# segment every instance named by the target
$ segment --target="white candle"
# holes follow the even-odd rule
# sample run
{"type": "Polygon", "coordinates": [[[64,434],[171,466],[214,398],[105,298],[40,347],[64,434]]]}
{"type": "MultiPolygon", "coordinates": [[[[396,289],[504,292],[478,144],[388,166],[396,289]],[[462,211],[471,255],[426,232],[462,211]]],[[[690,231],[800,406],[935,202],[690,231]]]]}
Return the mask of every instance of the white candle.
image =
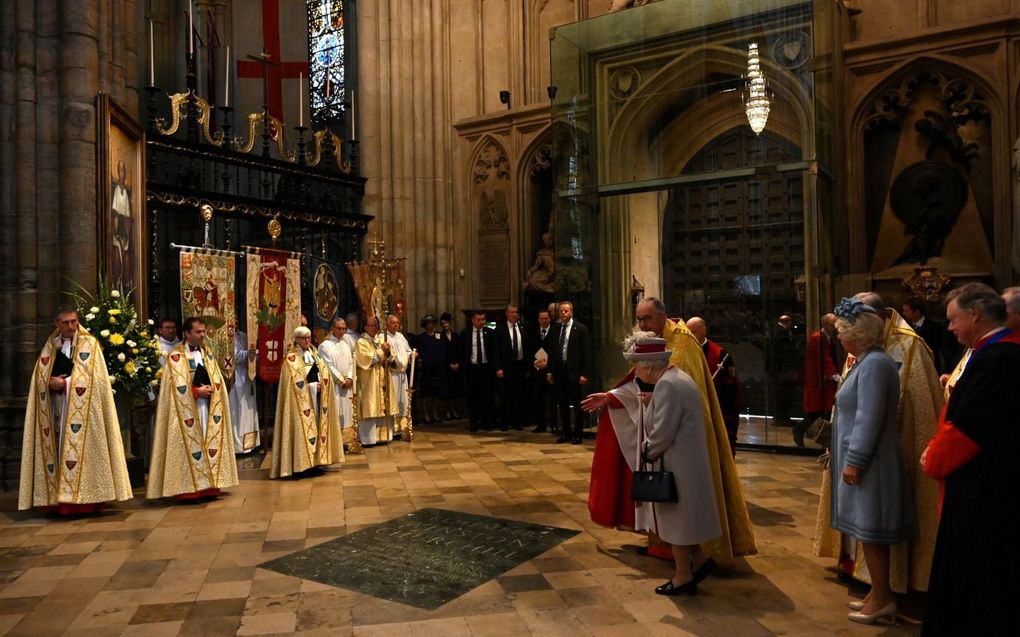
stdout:
{"type": "Polygon", "coordinates": [[[224,107],[229,107],[230,77],[231,72],[230,53],[230,48],[229,44],[226,48],[226,58],[224,74],[225,74],[225,86],[224,107]]]}
{"type": "Polygon", "coordinates": [[[190,56],[194,54],[194,42],[193,37],[194,33],[193,24],[193,4],[192,0],[189,0],[188,27],[188,38],[189,46],[188,50],[190,56]]]}
{"type": "Polygon", "coordinates": [[[149,20],[149,49],[150,71],[150,86],[155,86],[154,79],[154,48],[153,25],[152,20],[149,20]]]}
{"type": "Polygon", "coordinates": [[[303,127],[303,74],[299,72],[299,77],[298,94],[299,102],[298,106],[299,112],[299,127],[303,127]]]}

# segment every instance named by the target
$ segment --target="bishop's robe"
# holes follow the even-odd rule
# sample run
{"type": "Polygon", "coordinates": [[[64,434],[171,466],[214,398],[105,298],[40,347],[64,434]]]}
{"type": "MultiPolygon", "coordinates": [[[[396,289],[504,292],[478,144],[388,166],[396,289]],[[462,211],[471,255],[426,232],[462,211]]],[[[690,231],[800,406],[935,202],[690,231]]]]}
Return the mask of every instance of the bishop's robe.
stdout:
{"type": "MultiPolygon", "coordinates": [[[[710,372],[702,349],[691,332],[683,323],[668,320],[662,334],[672,354],[670,364],[687,373],[694,380],[702,396],[703,416],[716,506],[722,528],[722,536],[701,546],[707,555],[723,566],[732,566],[735,557],[757,553],[752,527],[730,447],[727,432],[710,372]]],[[[610,410],[604,410],[599,423],[589,491],[589,512],[593,521],[604,526],[634,528],[634,503],[630,496],[636,449],[630,449],[630,444],[636,444],[637,435],[618,435],[609,416],[610,410]]],[[[633,377],[633,369],[621,383],[629,382],[633,377]]]]}
{"type": "Polygon", "coordinates": [[[387,442],[393,439],[392,422],[387,422],[392,415],[398,413],[399,407],[397,396],[389,387],[390,377],[387,365],[388,356],[381,350],[382,336],[378,335],[374,338],[365,333],[358,339],[355,360],[358,368],[357,375],[359,417],[359,433],[362,445],[372,445],[382,442],[387,442]]]}
{"type": "Polygon", "coordinates": [[[100,344],[84,328],[80,328],[64,354],[59,334],[51,335],[42,349],[31,378],[24,426],[19,503],[20,510],[36,507],[58,507],[62,513],[79,513],[94,510],[96,504],[132,499],[132,495],[110,378],[100,344]],[[65,376],[63,393],[50,392],[49,385],[50,376],[65,376]]]}
{"type": "MultiPolygon", "coordinates": [[[[925,447],[934,434],[938,417],[943,405],[943,392],[930,351],[924,341],[895,310],[888,309],[884,340],[886,353],[899,365],[900,395],[897,408],[897,421],[901,448],[916,507],[917,533],[910,541],[893,546],[890,555],[890,585],[895,592],[905,593],[908,588],[923,591],[927,590],[937,525],[938,493],[937,484],[926,476],[919,466],[919,459],[925,447]]],[[[823,474],[814,545],[815,554],[822,557],[833,557],[839,560],[839,568],[861,581],[871,583],[860,542],[853,542],[830,527],[829,519],[832,490],[830,473],[827,469],[823,474]]],[[[853,356],[848,356],[843,372],[844,378],[854,361],[853,356]]]]}
{"type": "Polygon", "coordinates": [[[238,481],[229,406],[228,388],[212,353],[204,346],[197,352],[189,352],[187,343],[181,343],[167,354],[167,362],[163,368],[154,431],[150,468],[148,476],[147,499],[176,496],[187,498],[216,494],[221,489],[236,486],[238,481]],[[199,357],[214,391],[210,398],[198,398],[193,389],[199,357]]]}
{"type": "Polygon", "coordinates": [[[339,410],[328,367],[313,347],[303,351],[299,346],[291,346],[285,356],[279,381],[273,440],[273,450],[270,478],[286,477],[315,467],[340,463],[344,460],[339,419],[339,410]]]}

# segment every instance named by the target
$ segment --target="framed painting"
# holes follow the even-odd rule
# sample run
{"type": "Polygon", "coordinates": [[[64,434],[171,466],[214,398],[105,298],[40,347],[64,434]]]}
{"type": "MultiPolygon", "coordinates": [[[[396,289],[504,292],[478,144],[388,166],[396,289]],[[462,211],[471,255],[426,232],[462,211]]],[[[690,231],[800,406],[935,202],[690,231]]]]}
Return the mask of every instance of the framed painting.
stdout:
{"type": "Polygon", "coordinates": [[[113,287],[131,295],[141,318],[149,315],[147,304],[147,256],[145,194],[145,141],[143,129],[129,114],[108,95],[100,93],[97,99],[98,125],[97,147],[99,231],[99,271],[113,287]]]}

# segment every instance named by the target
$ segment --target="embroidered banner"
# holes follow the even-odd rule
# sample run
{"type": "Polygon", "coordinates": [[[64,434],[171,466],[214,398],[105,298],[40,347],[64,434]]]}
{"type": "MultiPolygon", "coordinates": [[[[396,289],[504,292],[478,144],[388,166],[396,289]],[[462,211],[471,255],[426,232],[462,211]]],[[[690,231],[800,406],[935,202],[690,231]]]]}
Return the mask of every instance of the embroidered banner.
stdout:
{"type": "Polygon", "coordinates": [[[220,254],[209,251],[183,249],[180,254],[180,270],[182,318],[200,316],[206,324],[206,347],[214,354],[222,374],[226,379],[232,379],[234,371],[234,340],[233,331],[236,326],[235,292],[236,261],[234,255],[220,254]]]}
{"type": "Polygon", "coordinates": [[[384,324],[386,314],[397,314],[403,322],[406,309],[405,282],[406,260],[402,258],[398,259],[348,263],[347,268],[351,274],[360,303],[366,317],[375,316],[384,324]]]}
{"type": "Polygon", "coordinates": [[[253,380],[257,369],[259,378],[268,383],[278,383],[284,354],[287,349],[291,333],[300,323],[300,259],[291,257],[290,252],[267,249],[251,249],[247,258],[247,312],[249,348],[258,349],[257,366],[249,365],[249,376],[253,380]]]}
{"type": "Polygon", "coordinates": [[[335,263],[316,257],[311,257],[310,264],[312,287],[313,311],[311,327],[315,336],[316,342],[322,342],[328,335],[332,321],[340,312],[344,302],[340,267],[335,263]]]}

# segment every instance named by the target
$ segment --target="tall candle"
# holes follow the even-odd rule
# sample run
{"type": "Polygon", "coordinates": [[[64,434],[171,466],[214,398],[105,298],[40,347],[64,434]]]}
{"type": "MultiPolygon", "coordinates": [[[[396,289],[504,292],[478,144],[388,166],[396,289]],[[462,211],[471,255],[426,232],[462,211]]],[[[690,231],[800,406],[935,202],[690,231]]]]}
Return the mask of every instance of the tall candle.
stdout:
{"type": "Polygon", "coordinates": [[[352,141],[356,141],[356,114],[355,107],[356,103],[355,96],[355,92],[353,88],[351,90],[351,132],[352,130],[351,139],[352,141]]]}
{"type": "Polygon", "coordinates": [[[299,77],[298,94],[299,102],[298,106],[299,114],[299,127],[303,127],[303,74],[299,72],[299,77]]]}
{"type": "Polygon", "coordinates": [[[231,77],[230,48],[229,44],[226,48],[226,58],[224,74],[225,74],[224,107],[229,107],[230,77],[231,77]]]}
{"type": "Polygon", "coordinates": [[[150,79],[149,86],[155,86],[154,79],[154,49],[153,26],[152,20],[149,20],[149,50],[150,72],[150,79]]]}
{"type": "Polygon", "coordinates": [[[188,51],[189,55],[194,55],[194,43],[193,36],[194,38],[193,19],[193,4],[192,0],[189,0],[188,27],[188,38],[189,46],[188,51]]]}

